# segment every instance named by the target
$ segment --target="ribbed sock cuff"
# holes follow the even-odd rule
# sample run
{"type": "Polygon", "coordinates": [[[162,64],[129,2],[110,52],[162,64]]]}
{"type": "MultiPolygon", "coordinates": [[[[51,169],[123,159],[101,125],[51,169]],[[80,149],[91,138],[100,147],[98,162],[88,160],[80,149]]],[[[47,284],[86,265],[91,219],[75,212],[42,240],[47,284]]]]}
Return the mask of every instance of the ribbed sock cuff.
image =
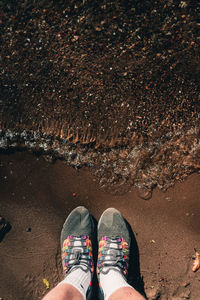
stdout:
{"type": "Polygon", "coordinates": [[[91,281],[91,272],[89,271],[86,272],[81,269],[75,269],[66,276],[64,280],[59,283],[58,285],[63,284],[69,284],[76,288],[83,296],[84,300],[86,299],[86,295],[89,285],[91,281]]]}
{"type": "Polygon", "coordinates": [[[121,288],[125,287],[129,287],[133,289],[134,289],[133,287],[128,284],[126,280],[119,272],[114,270],[110,270],[107,274],[100,274],[100,282],[104,295],[104,299],[106,300],[116,291],[121,288]]]}

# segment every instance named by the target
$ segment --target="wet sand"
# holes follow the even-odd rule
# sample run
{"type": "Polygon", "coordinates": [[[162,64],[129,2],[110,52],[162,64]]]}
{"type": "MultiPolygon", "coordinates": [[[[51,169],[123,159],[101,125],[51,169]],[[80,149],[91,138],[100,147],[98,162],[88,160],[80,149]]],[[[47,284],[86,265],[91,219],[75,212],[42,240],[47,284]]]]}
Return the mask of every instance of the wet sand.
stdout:
{"type": "Polygon", "coordinates": [[[124,193],[134,186],[139,189],[142,197],[149,198],[153,188],[167,189],[178,180],[200,169],[200,162],[199,49],[198,21],[199,9],[195,1],[92,1],[49,1],[45,0],[38,2],[26,0],[16,2],[4,0],[0,4],[2,9],[1,30],[2,36],[1,59],[0,140],[0,147],[6,150],[14,147],[31,149],[49,154],[54,157],[60,157],[78,168],[85,165],[96,167],[95,175],[103,189],[124,193]]]}
{"type": "MultiPolygon", "coordinates": [[[[69,167],[64,161],[49,162],[42,158],[26,152],[18,152],[9,155],[1,154],[0,158],[1,162],[0,171],[0,214],[6,218],[12,225],[12,229],[5,236],[0,245],[0,297],[9,300],[33,300],[40,299],[47,291],[42,278],[48,279],[51,288],[57,284],[62,278],[59,239],[61,227],[68,213],[78,205],[85,205],[97,221],[105,208],[114,207],[120,210],[131,226],[136,240],[134,255],[131,259],[131,272],[129,280],[138,289],[145,292],[149,299],[190,299],[195,300],[199,299],[200,279],[200,271],[193,273],[192,268],[194,248],[200,249],[200,204],[199,200],[200,188],[200,178],[198,173],[189,176],[184,182],[177,183],[165,193],[155,188],[151,200],[143,200],[137,196],[137,192],[134,188],[122,196],[118,195],[112,195],[100,189],[95,178],[86,167],[79,170],[69,167]]],[[[93,299],[98,299],[95,294],[93,299]]]]}

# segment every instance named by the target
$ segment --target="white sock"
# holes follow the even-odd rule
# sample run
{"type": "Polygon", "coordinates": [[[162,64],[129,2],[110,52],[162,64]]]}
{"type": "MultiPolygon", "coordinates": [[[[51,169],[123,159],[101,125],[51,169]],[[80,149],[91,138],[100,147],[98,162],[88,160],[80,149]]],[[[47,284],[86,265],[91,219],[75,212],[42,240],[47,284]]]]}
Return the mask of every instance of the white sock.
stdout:
{"type": "Polygon", "coordinates": [[[114,292],[120,288],[125,287],[129,287],[133,289],[134,289],[133,287],[129,285],[125,279],[119,272],[112,269],[106,274],[104,274],[100,273],[100,284],[103,290],[104,294],[104,299],[107,300],[114,292]]]}
{"type": "Polygon", "coordinates": [[[64,284],[70,284],[73,286],[83,295],[84,299],[85,300],[86,298],[86,293],[88,289],[89,285],[91,281],[91,272],[89,271],[86,272],[79,268],[73,270],[65,277],[66,278],[57,285],[64,284]]]}

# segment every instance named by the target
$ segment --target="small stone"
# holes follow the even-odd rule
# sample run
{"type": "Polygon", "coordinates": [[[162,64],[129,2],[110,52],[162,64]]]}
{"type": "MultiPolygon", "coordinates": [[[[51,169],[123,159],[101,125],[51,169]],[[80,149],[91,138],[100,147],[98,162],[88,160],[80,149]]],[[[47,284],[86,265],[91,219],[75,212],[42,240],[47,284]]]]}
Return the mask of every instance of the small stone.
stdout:
{"type": "Polygon", "coordinates": [[[155,240],[152,239],[150,242],[153,243],[155,243],[155,240]]]}
{"type": "Polygon", "coordinates": [[[186,8],[188,5],[186,1],[181,1],[179,6],[182,8],[186,8]]]}
{"type": "Polygon", "coordinates": [[[147,296],[149,300],[154,300],[159,299],[160,295],[161,297],[161,293],[159,289],[160,288],[155,288],[154,286],[150,287],[153,288],[147,292],[147,296]]]}
{"type": "Polygon", "coordinates": [[[162,278],[159,279],[159,282],[165,281],[164,280],[163,276],[162,278]]]}
{"type": "Polygon", "coordinates": [[[190,282],[184,282],[183,285],[183,287],[186,287],[190,285],[190,282]]]}
{"type": "Polygon", "coordinates": [[[169,197],[166,197],[165,199],[170,202],[173,200],[169,197]]]}
{"type": "Polygon", "coordinates": [[[151,189],[143,188],[139,188],[137,191],[138,196],[143,199],[146,200],[147,200],[151,199],[152,195],[152,193],[151,189]]]}
{"type": "Polygon", "coordinates": [[[185,291],[180,294],[180,297],[183,299],[190,299],[190,295],[191,293],[189,289],[185,291]]]}
{"type": "Polygon", "coordinates": [[[77,41],[79,38],[79,36],[75,35],[74,36],[72,41],[77,41]]]}

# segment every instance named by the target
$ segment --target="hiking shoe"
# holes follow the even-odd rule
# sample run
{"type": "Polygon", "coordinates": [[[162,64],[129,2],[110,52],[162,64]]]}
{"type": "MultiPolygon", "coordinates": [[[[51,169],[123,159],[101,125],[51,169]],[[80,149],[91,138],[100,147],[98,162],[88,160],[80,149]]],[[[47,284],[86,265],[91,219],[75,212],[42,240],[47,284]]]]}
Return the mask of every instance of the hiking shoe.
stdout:
{"type": "MultiPolygon", "coordinates": [[[[92,249],[93,231],[94,231],[92,218],[88,210],[84,206],[79,206],[72,211],[67,218],[63,226],[61,233],[61,252],[63,269],[64,277],[74,270],[80,268],[86,272],[90,271],[93,276],[94,269],[92,249]]],[[[91,289],[91,281],[87,293],[87,297],[91,289]]]]}
{"type": "MultiPolygon", "coordinates": [[[[129,232],[124,219],[121,213],[117,210],[113,208],[108,208],[110,209],[105,210],[100,219],[98,223],[98,237],[99,245],[97,267],[97,275],[99,279],[100,273],[107,274],[111,270],[118,271],[126,280],[128,265],[130,244],[131,240],[129,232]]],[[[101,294],[103,294],[103,292],[100,285],[101,294]]]]}

